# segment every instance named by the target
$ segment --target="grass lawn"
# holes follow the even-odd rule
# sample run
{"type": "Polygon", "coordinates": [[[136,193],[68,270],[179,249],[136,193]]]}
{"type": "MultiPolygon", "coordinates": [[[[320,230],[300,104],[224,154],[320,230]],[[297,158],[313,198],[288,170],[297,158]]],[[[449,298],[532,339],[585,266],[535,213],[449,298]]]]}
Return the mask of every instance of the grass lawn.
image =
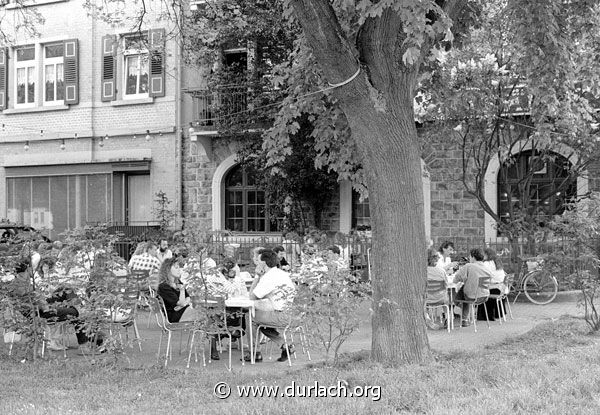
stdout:
{"type": "Polygon", "coordinates": [[[475,353],[469,352],[436,355],[430,363],[393,369],[371,363],[362,355],[347,356],[345,365],[335,369],[316,366],[309,368],[272,367],[262,372],[245,373],[241,370],[226,372],[204,371],[201,365],[189,371],[174,369],[157,369],[129,370],[118,366],[80,361],[47,361],[24,363],[9,359],[4,348],[0,357],[0,414],[134,413],[223,414],[293,414],[334,413],[351,414],[424,413],[428,414],[501,413],[600,413],[600,337],[587,334],[587,327],[581,319],[566,318],[541,325],[523,336],[475,353]],[[347,382],[347,390],[352,391],[355,386],[381,386],[379,400],[373,390],[371,396],[358,398],[309,397],[237,397],[237,386],[252,385],[280,386],[280,391],[294,381],[298,385],[313,385],[317,380],[320,386],[337,386],[339,379],[347,382]],[[212,395],[216,382],[227,382],[232,388],[231,397],[221,400],[212,395]]]}

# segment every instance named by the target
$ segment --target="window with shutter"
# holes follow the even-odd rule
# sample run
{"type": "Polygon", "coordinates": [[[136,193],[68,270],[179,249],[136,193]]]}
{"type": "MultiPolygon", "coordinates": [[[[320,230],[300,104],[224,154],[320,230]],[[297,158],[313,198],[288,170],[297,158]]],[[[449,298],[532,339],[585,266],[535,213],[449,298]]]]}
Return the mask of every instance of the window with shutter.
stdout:
{"type": "Polygon", "coordinates": [[[7,97],[8,75],[8,48],[0,48],[0,110],[3,110],[7,108],[7,97]]]}
{"type": "Polygon", "coordinates": [[[44,45],[43,50],[43,106],[56,105],[64,105],[64,46],[62,42],[57,44],[52,44],[44,45]]]}
{"type": "Polygon", "coordinates": [[[63,91],[64,97],[64,103],[71,105],[79,103],[79,95],[78,82],[79,78],[78,47],[78,43],[77,39],[70,39],[63,42],[64,56],[64,87],[63,91]]]}
{"type": "Polygon", "coordinates": [[[148,97],[149,87],[149,56],[147,38],[147,34],[137,34],[133,35],[127,35],[123,37],[123,78],[122,83],[123,99],[136,99],[148,97]]]}
{"type": "Polygon", "coordinates": [[[116,80],[117,74],[116,67],[117,37],[116,35],[107,35],[102,37],[102,64],[101,83],[102,81],[101,98],[102,101],[111,101],[116,99],[116,80]]]}

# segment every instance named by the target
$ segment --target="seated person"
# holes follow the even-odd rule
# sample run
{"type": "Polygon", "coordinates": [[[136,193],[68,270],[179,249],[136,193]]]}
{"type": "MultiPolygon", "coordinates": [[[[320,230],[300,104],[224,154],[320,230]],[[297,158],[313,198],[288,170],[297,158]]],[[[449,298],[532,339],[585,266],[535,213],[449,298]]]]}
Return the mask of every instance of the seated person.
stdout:
{"type": "Polygon", "coordinates": [[[260,246],[252,249],[252,261],[255,266],[255,282],[257,282],[259,277],[263,275],[266,271],[266,267],[264,263],[260,259],[261,254],[269,249],[260,246]]]}
{"type": "MultiPolygon", "coordinates": [[[[208,273],[206,276],[206,283],[210,296],[227,298],[242,297],[247,297],[248,293],[246,286],[240,275],[240,270],[238,265],[232,257],[226,257],[222,266],[218,268],[217,272],[208,273]]],[[[232,338],[238,338],[244,334],[246,326],[243,309],[236,307],[226,307],[226,323],[227,327],[242,327],[242,332],[236,330],[232,332],[232,338]]]]}
{"type": "Polygon", "coordinates": [[[445,288],[445,284],[447,281],[444,271],[437,266],[440,254],[436,250],[429,249],[428,252],[427,281],[433,281],[437,282],[440,281],[444,282],[443,289],[436,293],[431,293],[427,290],[427,294],[426,303],[443,303],[447,304],[449,302],[447,289],[445,288]]]}
{"type": "MultiPolygon", "coordinates": [[[[466,264],[457,271],[454,277],[454,282],[464,282],[463,287],[458,291],[456,299],[459,300],[464,299],[471,300],[489,295],[489,288],[479,288],[479,279],[486,277],[491,278],[491,273],[487,267],[483,263],[484,257],[484,253],[479,247],[470,251],[469,263],[466,264]]],[[[462,326],[466,327],[470,325],[470,306],[463,305],[462,314],[462,326]]]]}
{"type": "Polygon", "coordinates": [[[173,258],[168,258],[163,263],[159,271],[159,283],[157,293],[164,301],[168,322],[175,323],[182,321],[195,321],[195,315],[191,308],[191,301],[187,292],[184,286],[179,279],[182,272],[178,261],[173,258]]]}
{"type": "MultiPolygon", "coordinates": [[[[190,297],[180,279],[182,272],[177,258],[166,258],[162,264],[159,273],[158,295],[162,298],[164,303],[168,322],[174,323],[199,320],[201,317],[192,307],[190,297]]],[[[216,347],[216,336],[211,339],[211,359],[215,360],[219,360],[219,354],[216,347]]]]}
{"type": "MultiPolygon", "coordinates": [[[[39,268],[34,277],[34,283],[38,290],[47,295],[45,299],[38,304],[40,316],[50,322],[58,322],[69,321],[75,325],[78,344],[83,345],[87,343],[89,339],[82,327],[82,322],[78,319],[79,315],[79,311],[74,304],[79,303],[79,299],[72,288],[62,283],[60,273],[55,267],[55,260],[49,256],[40,260],[39,268]]],[[[50,336],[50,340],[48,348],[52,350],[62,350],[66,347],[60,344],[50,336]]]]}
{"type": "Polygon", "coordinates": [[[452,261],[451,255],[455,253],[454,244],[449,241],[445,241],[439,248],[440,257],[436,266],[443,270],[448,274],[452,273],[454,269],[458,264],[456,261],[452,261]]]}
{"type": "MultiPolygon", "coordinates": [[[[445,272],[436,265],[440,256],[439,252],[429,248],[427,252],[428,254],[427,279],[427,283],[432,282],[443,282],[439,291],[432,292],[429,288],[426,292],[426,305],[429,304],[435,305],[440,304],[449,304],[448,291],[446,288],[446,283],[447,281],[445,272]]],[[[442,322],[445,320],[445,315],[437,313],[431,318],[429,310],[426,316],[426,321],[429,328],[436,329],[442,328],[445,324],[439,325],[433,321],[438,316],[442,322]]],[[[437,311],[440,309],[433,309],[433,311],[437,311]]]]}
{"type": "MultiPolygon", "coordinates": [[[[486,248],[484,251],[484,265],[489,269],[492,274],[492,277],[490,281],[490,294],[497,295],[505,293],[506,289],[504,282],[506,275],[501,260],[497,256],[496,252],[491,248],[486,248]]],[[[485,304],[487,311],[489,320],[493,321],[497,318],[501,318],[496,314],[498,312],[495,299],[488,299],[485,304]]],[[[481,306],[478,310],[478,320],[485,320],[485,312],[481,306]]]]}
{"type": "Polygon", "coordinates": [[[290,271],[290,266],[286,259],[286,255],[285,248],[280,245],[273,247],[273,251],[277,254],[279,261],[279,265],[278,267],[286,271],[290,271]]]}
{"type": "Polygon", "coordinates": [[[247,292],[245,284],[240,275],[240,269],[234,258],[228,257],[224,259],[222,266],[218,268],[217,272],[206,273],[206,282],[211,296],[228,298],[237,297],[247,297],[248,292],[247,292]]]}
{"type": "Polygon", "coordinates": [[[157,280],[156,275],[161,266],[161,263],[157,257],[157,245],[152,242],[147,242],[143,248],[144,252],[138,255],[133,255],[129,262],[129,269],[133,271],[136,270],[148,270],[150,277],[150,284],[155,288],[157,284],[157,280]]]}
{"type": "MultiPolygon", "coordinates": [[[[289,325],[291,320],[291,308],[296,291],[296,287],[290,278],[289,273],[277,268],[278,259],[276,253],[269,250],[261,254],[260,261],[264,263],[267,271],[260,277],[258,282],[252,289],[250,295],[250,299],[254,300],[255,310],[255,317],[254,321],[255,325],[262,325],[268,327],[262,330],[262,333],[281,348],[281,357],[277,359],[280,363],[288,360],[289,356],[284,346],[284,340],[277,330],[271,327],[283,327],[289,325]]],[[[255,356],[257,361],[263,360],[258,351],[255,356]]],[[[289,348],[290,354],[294,352],[294,346],[289,344],[289,348]]],[[[245,359],[250,361],[250,356],[246,356],[245,359]]]]}
{"type": "Polygon", "coordinates": [[[146,251],[146,247],[147,243],[145,242],[139,242],[136,246],[136,248],[131,257],[127,266],[131,269],[133,262],[134,258],[141,255],[146,251]]]}
{"type": "Polygon", "coordinates": [[[341,252],[339,247],[335,245],[330,245],[332,246],[327,247],[327,260],[332,263],[336,265],[338,269],[348,269],[349,265],[341,256],[341,252]]]}
{"type": "Polygon", "coordinates": [[[182,258],[183,262],[181,281],[188,285],[190,277],[199,274],[201,270],[203,274],[206,273],[217,268],[216,262],[208,254],[208,250],[206,246],[201,246],[199,250],[199,256],[193,255],[190,256],[186,249],[180,250],[177,256],[182,258]],[[200,265],[198,258],[202,258],[200,265]]]}

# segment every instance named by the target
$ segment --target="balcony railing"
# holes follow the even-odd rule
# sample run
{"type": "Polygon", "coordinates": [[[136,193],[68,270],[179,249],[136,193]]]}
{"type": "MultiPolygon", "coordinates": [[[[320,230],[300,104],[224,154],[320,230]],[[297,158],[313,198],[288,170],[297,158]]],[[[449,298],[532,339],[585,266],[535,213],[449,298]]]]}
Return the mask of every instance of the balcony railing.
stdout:
{"type": "Polygon", "coordinates": [[[246,86],[221,86],[214,90],[201,89],[188,92],[192,95],[193,103],[193,123],[194,127],[216,127],[220,121],[222,121],[229,117],[243,114],[247,109],[248,90],[246,86]]]}

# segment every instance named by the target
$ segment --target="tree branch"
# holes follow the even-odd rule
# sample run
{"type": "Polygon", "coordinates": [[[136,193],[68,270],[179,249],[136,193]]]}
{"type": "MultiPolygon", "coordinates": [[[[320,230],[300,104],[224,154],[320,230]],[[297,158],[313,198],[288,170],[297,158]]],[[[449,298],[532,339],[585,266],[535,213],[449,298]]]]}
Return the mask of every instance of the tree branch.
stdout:
{"type": "Polygon", "coordinates": [[[329,82],[333,84],[342,82],[352,76],[356,71],[355,49],[350,44],[329,1],[325,0],[291,0],[291,4],[295,12],[296,17],[301,26],[317,60],[322,63],[320,66],[329,82]]]}

